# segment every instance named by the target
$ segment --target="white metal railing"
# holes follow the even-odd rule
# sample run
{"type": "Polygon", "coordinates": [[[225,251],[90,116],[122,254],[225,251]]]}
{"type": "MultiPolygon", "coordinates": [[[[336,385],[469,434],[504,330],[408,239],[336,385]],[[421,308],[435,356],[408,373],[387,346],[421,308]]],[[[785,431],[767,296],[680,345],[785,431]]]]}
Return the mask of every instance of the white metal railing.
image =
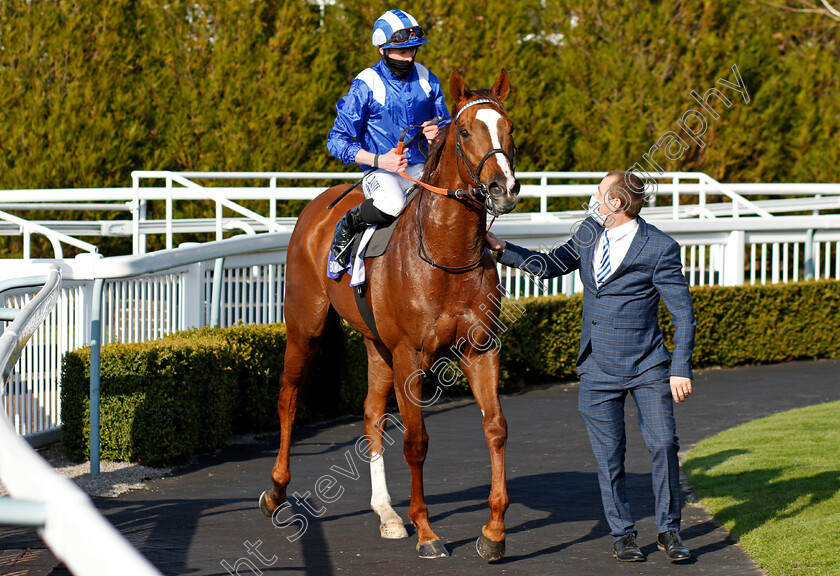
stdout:
{"type": "MultiPolygon", "coordinates": [[[[62,233],[66,236],[129,236],[133,238],[133,254],[145,253],[147,235],[164,235],[167,248],[175,244],[174,235],[184,233],[215,233],[216,240],[221,239],[225,229],[241,229],[250,232],[277,231],[294,227],[295,218],[277,218],[278,202],[293,200],[310,200],[326,188],[322,185],[297,185],[301,182],[329,182],[354,181],[362,175],[358,172],[196,172],[134,171],[132,175],[133,186],[129,188],[55,190],[0,191],[0,207],[9,210],[49,209],[108,210],[130,213],[131,220],[68,221],[40,222],[54,232],[50,240],[60,249],[56,235],[62,233]],[[209,199],[215,203],[214,217],[174,219],[174,203],[209,199]],[[195,181],[254,181],[266,184],[254,186],[200,186],[195,181]],[[238,201],[263,200],[268,214],[258,214],[241,206],[238,201]],[[163,220],[148,219],[149,205],[153,202],[164,202],[163,220]],[[68,196],[76,199],[80,204],[69,203],[68,196]]],[[[807,211],[817,215],[822,211],[840,210],[840,184],[776,183],[724,184],[698,172],[666,172],[656,175],[657,193],[645,214],[650,220],[706,218],[768,217],[785,213],[807,211]],[[756,195],[776,196],[793,194],[796,198],[751,201],[747,197],[756,195]],[[717,200],[709,203],[710,195],[717,200]]],[[[522,180],[521,198],[539,198],[542,218],[579,218],[580,211],[557,213],[548,211],[548,199],[561,197],[580,198],[582,203],[592,192],[604,172],[520,172],[516,175],[522,180]]],[[[0,216],[0,235],[24,234],[24,252],[29,250],[29,232],[36,223],[24,227],[25,220],[8,220],[0,216]]],[[[82,249],[92,251],[89,244],[82,249]]]]}
{"type": "MultiPolygon", "coordinates": [[[[653,221],[654,225],[676,239],[681,244],[681,258],[685,274],[690,286],[760,284],[797,281],[801,279],[840,279],[840,215],[832,216],[797,216],[791,217],[694,220],[669,220],[653,221]]],[[[575,223],[572,219],[548,221],[533,215],[530,219],[515,221],[497,221],[492,230],[500,237],[532,249],[546,251],[568,241],[575,223]]],[[[539,283],[520,271],[499,265],[499,272],[505,288],[516,298],[559,293],[570,294],[582,291],[579,272],[539,283]]]]}
{"type": "MultiPolygon", "coordinates": [[[[218,326],[284,320],[285,260],[290,232],[255,235],[245,235],[222,241],[196,245],[186,245],[177,249],[138,256],[103,258],[98,255],[81,255],[75,259],[53,260],[2,260],[2,268],[5,278],[42,273],[50,265],[60,266],[65,279],[58,305],[23,351],[5,399],[5,410],[19,434],[31,436],[56,428],[60,423],[60,359],[65,352],[90,344],[92,339],[91,324],[95,304],[100,297],[102,312],[100,342],[105,343],[146,341],[189,328],[209,325],[212,315],[212,286],[217,261],[223,264],[217,306],[221,310],[218,326]],[[102,283],[101,296],[95,292],[97,279],[102,283]]],[[[6,305],[26,302],[32,293],[32,289],[17,289],[5,292],[6,305]]]]}
{"type": "MultiPolygon", "coordinates": [[[[102,314],[100,343],[137,342],[157,338],[186,328],[209,325],[216,314],[219,326],[280,321],[284,320],[285,264],[290,231],[270,234],[248,235],[144,255],[103,258],[98,255],[82,255],[74,259],[39,261],[2,260],[4,275],[21,276],[39,273],[47,262],[59,264],[66,278],[58,306],[24,350],[5,407],[19,434],[31,435],[59,425],[60,357],[66,352],[90,343],[96,279],[102,280],[102,314]],[[214,306],[214,281],[218,276],[220,282],[214,306]]],[[[655,225],[679,241],[685,274],[692,286],[755,284],[796,281],[807,278],[840,278],[840,216],[670,220],[656,221],[655,225]]],[[[493,231],[504,238],[533,249],[548,249],[568,239],[575,221],[544,218],[533,214],[529,219],[502,220],[494,224],[493,231]]],[[[538,283],[519,271],[499,266],[502,284],[516,298],[540,294],[575,293],[583,289],[577,274],[538,283]]],[[[26,302],[24,289],[6,293],[7,304],[26,302]]]]}
{"type": "MultiPolygon", "coordinates": [[[[61,266],[65,279],[58,306],[23,351],[4,406],[19,433],[29,437],[54,429],[60,424],[60,358],[65,352],[93,342],[91,325],[95,304],[101,300],[100,335],[95,341],[103,343],[146,341],[194,326],[283,321],[286,249],[294,220],[276,219],[277,201],[287,197],[306,198],[323,189],[277,188],[279,179],[357,178],[358,174],[310,173],[200,173],[134,172],[135,188],[125,189],[126,197],[114,198],[99,190],[89,191],[91,201],[114,200],[132,212],[131,227],[122,233],[134,235],[138,251],[145,251],[144,233],[154,229],[144,219],[145,202],[158,199],[167,202],[168,221],[157,232],[166,234],[171,245],[177,225],[172,218],[172,201],[209,198],[216,202],[216,216],[210,223],[219,238],[219,226],[244,230],[246,234],[228,240],[189,245],[145,255],[103,258],[97,254],[84,254],[70,260],[3,260],[3,277],[30,275],[51,261],[61,266]],[[203,188],[188,179],[268,179],[269,188],[203,188]],[[252,198],[271,200],[267,219],[230,201],[252,198]],[[139,187],[142,179],[164,179],[165,188],[139,187]],[[222,219],[222,208],[235,211],[244,219],[222,219]],[[271,229],[284,231],[270,234],[254,234],[271,229]]],[[[700,173],[666,173],[667,181],[660,183],[655,205],[645,207],[642,216],[678,240],[685,272],[691,285],[731,285],[794,281],[811,278],[840,278],[840,216],[781,216],[799,205],[784,199],[785,206],[751,202],[742,197],[748,185],[722,185],[700,173]],[[729,201],[709,203],[705,194],[713,192],[729,201]],[[695,193],[698,202],[686,205],[681,199],[695,193]]],[[[522,195],[540,197],[543,212],[505,215],[494,224],[494,233],[533,249],[546,249],[566,240],[583,212],[550,213],[545,210],[548,197],[590,195],[603,172],[579,173],[518,173],[525,182],[522,195]],[[578,183],[591,178],[592,184],[578,183]]],[[[577,275],[537,283],[520,272],[499,266],[503,284],[514,297],[578,292],[583,288],[577,275]]],[[[840,185],[771,185],[761,185],[778,194],[814,187],[815,197],[799,199],[804,207],[831,210],[840,200],[840,185]]],[[[0,305],[24,305],[33,292],[23,289],[4,293],[0,305]]],[[[58,201],[52,190],[37,194],[16,194],[17,199],[58,201]]],[[[0,191],[0,204],[11,200],[7,193],[0,191]]]]}
{"type": "MultiPolygon", "coordinates": [[[[59,475],[19,436],[3,413],[0,417],[0,479],[12,497],[0,499],[0,524],[38,527],[41,536],[56,557],[68,567],[72,573],[81,576],[111,576],[115,574],[138,576],[161,576],[159,572],[98,512],[88,496],[70,480],[59,475]]],[[[19,311],[11,325],[7,326],[0,337],[0,388],[5,385],[10,371],[22,349],[36,329],[46,318],[58,299],[61,281],[60,270],[52,266],[41,290],[19,311]]]]}
{"type": "Polygon", "coordinates": [[[0,221],[8,222],[18,227],[23,237],[23,258],[30,259],[31,243],[31,237],[32,233],[42,234],[50,241],[56,258],[63,258],[62,242],[76,247],[89,252],[94,253],[98,250],[96,246],[59,232],[50,229],[44,226],[7,213],[0,210],[0,221]]]}

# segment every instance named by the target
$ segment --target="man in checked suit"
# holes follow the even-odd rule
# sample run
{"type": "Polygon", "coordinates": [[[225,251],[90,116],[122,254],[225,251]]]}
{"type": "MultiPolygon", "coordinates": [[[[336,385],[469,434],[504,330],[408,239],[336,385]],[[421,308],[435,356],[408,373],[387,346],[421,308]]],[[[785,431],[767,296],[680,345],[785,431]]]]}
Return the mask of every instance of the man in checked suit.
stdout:
{"type": "Polygon", "coordinates": [[[625,449],[624,402],[629,393],[638,405],[640,427],[647,447],[652,455],[652,473],[659,547],[671,561],[689,560],[690,554],[679,536],[681,514],[678,449],[673,403],[684,401],[692,392],[691,358],[694,344],[695,322],[691,297],[682,269],[678,242],[637,216],[645,200],[644,185],[634,173],[608,172],[590,201],[587,218],[567,243],[547,253],[536,252],[505,242],[488,232],[486,241],[489,248],[500,251],[499,262],[543,278],[553,278],[579,269],[584,289],[581,337],[577,369],[580,378],[579,407],[587,428],[597,464],[603,507],[612,534],[614,556],[620,561],[645,561],[635,539],[636,533],[625,491],[625,449]],[[661,297],[669,311],[675,328],[673,357],[664,346],[656,312],[661,297]]]}

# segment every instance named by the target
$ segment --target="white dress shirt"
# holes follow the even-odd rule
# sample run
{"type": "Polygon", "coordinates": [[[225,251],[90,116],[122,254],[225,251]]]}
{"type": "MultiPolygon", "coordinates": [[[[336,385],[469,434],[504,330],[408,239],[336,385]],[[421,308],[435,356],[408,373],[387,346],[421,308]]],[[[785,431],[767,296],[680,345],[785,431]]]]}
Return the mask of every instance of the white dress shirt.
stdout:
{"type": "MultiPolygon", "coordinates": [[[[624,259],[635,236],[639,227],[637,219],[635,219],[608,230],[610,249],[610,264],[611,270],[608,278],[616,271],[624,259]]],[[[597,280],[598,269],[602,259],[606,243],[605,234],[601,234],[596,247],[593,259],[593,274],[597,280]]]]}

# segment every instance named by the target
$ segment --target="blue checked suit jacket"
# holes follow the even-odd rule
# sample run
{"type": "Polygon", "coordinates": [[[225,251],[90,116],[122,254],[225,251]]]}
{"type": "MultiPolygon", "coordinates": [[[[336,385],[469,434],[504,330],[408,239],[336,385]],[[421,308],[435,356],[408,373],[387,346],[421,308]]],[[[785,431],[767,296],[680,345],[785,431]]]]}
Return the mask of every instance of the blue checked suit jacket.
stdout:
{"type": "Polygon", "coordinates": [[[639,228],[624,259],[618,268],[599,288],[596,284],[592,263],[597,240],[604,229],[588,217],[567,243],[547,253],[535,252],[508,242],[498,261],[542,278],[553,278],[579,269],[584,291],[580,349],[577,365],[581,363],[589,346],[600,369],[611,376],[633,377],[654,366],[670,362],[670,376],[692,377],[691,362],[695,333],[695,319],[691,296],[682,269],[679,246],[675,240],[638,217],[639,228]],[[675,330],[673,357],[664,345],[657,314],[660,297],[669,310],[675,330]]]}

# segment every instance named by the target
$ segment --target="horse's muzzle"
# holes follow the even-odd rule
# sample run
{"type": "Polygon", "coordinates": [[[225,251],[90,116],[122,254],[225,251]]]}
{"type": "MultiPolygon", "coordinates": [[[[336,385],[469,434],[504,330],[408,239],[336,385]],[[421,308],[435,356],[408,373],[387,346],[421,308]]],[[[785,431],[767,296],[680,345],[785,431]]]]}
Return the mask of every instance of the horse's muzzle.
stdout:
{"type": "Polygon", "coordinates": [[[497,179],[488,184],[487,188],[493,207],[493,212],[497,215],[509,213],[515,209],[518,201],[518,196],[520,189],[520,181],[516,179],[512,188],[508,189],[506,185],[506,181],[502,179],[497,179]]]}

